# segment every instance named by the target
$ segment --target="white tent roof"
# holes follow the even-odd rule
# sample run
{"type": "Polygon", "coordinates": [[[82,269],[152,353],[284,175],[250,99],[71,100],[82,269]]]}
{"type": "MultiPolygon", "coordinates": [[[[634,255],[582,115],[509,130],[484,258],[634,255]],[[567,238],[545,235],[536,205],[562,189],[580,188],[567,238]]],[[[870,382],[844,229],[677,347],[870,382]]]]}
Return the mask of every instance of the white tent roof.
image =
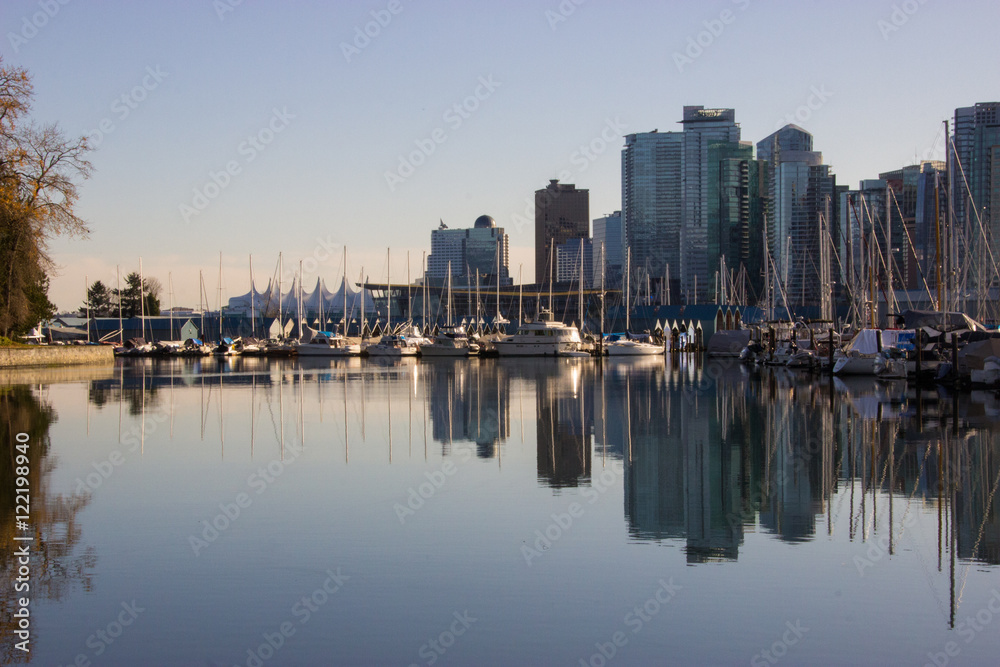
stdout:
{"type": "MultiPolygon", "coordinates": [[[[360,310],[359,290],[354,290],[342,280],[337,292],[330,292],[322,278],[317,278],[315,286],[308,292],[304,290],[302,295],[303,309],[308,312],[318,312],[322,294],[324,314],[343,310],[344,296],[346,290],[348,310],[354,312],[356,317],[360,310]]],[[[267,288],[259,292],[255,288],[245,294],[230,298],[228,304],[230,310],[249,313],[252,299],[254,312],[259,313],[276,310],[279,299],[277,286],[269,280],[267,288]]],[[[296,312],[299,288],[296,277],[288,291],[281,294],[282,309],[285,313],[296,312]]],[[[374,309],[374,303],[370,291],[365,291],[365,309],[370,312],[374,309]]]]}

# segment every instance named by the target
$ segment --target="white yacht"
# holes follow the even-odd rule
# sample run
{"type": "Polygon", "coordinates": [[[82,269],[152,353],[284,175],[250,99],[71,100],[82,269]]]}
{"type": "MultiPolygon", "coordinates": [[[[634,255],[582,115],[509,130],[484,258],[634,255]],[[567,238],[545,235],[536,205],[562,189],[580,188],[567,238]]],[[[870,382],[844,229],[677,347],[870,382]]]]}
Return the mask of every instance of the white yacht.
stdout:
{"type": "Polygon", "coordinates": [[[664,354],[664,347],[645,341],[635,339],[619,338],[609,341],[606,345],[607,354],[610,356],[652,356],[664,354]]]}
{"type": "Polygon", "coordinates": [[[444,326],[430,341],[418,345],[420,352],[422,356],[444,357],[466,357],[479,352],[479,346],[475,342],[471,342],[463,328],[459,326],[444,326]]]}
{"type": "Polygon", "coordinates": [[[543,309],[540,321],[522,323],[517,332],[495,342],[494,346],[500,356],[558,356],[561,352],[580,351],[582,341],[577,326],[570,326],[552,320],[551,312],[543,309]]]}
{"type": "Polygon", "coordinates": [[[351,344],[343,336],[329,332],[317,331],[306,341],[299,343],[297,350],[298,356],[314,356],[347,357],[360,355],[361,349],[360,344],[351,344]]]}
{"type": "Polygon", "coordinates": [[[369,345],[364,349],[368,356],[395,357],[412,356],[416,356],[420,350],[416,340],[403,336],[391,334],[383,336],[378,343],[369,345]]]}

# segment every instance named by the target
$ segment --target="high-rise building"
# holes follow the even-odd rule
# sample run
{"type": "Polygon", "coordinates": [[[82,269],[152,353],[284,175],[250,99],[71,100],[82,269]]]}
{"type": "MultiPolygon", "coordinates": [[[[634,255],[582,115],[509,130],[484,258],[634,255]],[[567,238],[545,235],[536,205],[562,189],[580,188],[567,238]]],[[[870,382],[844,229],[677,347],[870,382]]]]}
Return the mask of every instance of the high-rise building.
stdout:
{"type": "Polygon", "coordinates": [[[923,161],[917,179],[917,189],[914,216],[914,241],[919,269],[936,297],[938,274],[937,265],[942,257],[946,240],[941,233],[942,227],[947,219],[949,188],[949,180],[945,162],[937,161],[923,161]]]}
{"type": "Polygon", "coordinates": [[[669,264],[672,276],[680,276],[681,254],[681,229],[683,225],[682,184],[683,160],[683,132],[649,132],[626,135],[622,157],[622,218],[627,247],[631,252],[631,267],[640,267],[654,277],[663,276],[669,264]]]}
{"type": "Polygon", "coordinates": [[[676,280],[688,303],[701,299],[711,292],[715,261],[709,250],[712,204],[711,185],[717,174],[718,163],[710,160],[710,146],[722,143],[739,145],[740,133],[733,109],[706,109],[701,106],[684,106],[682,123],[683,131],[662,133],[657,131],[627,135],[622,158],[622,210],[628,246],[631,250],[632,268],[639,283],[647,276],[658,285],[669,268],[671,291],[676,280]]]}
{"type": "Polygon", "coordinates": [[[580,278],[581,258],[583,266],[584,287],[588,289],[593,287],[594,281],[593,244],[591,239],[571,239],[555,246],[556,278],[557,282],[577,282],[580,278]]]}
{"type": "Polygon", "coordinates": [[[710,155],[710,146],[721,143],[736,144],[740,141],[740,127],[735,121],[735,109],[706,109],[701,106],[684,106],[682,123],[684,130],[682,180],[682,199],[684,223],[681,228],[681,263],[680,268],[681,288],[689,303],[696,303],[712,293],[715,264],[709,253],[709,230],[712,224],[711,214],[715,200],[710,185],[718,167],[718,162],[713,162],[710,155]]]}
{"type": "Polygon", "coordinates": [[[622,284],[625,258],[625,237],[621,210],[593,220],[592,253],[592,264],[594,268],[594,274],[593,278],[595,286],[599,286],[601,282],[601,262],[604,261],[604,285],[609,289],[619,289],[622,284]]]}
{"type": "Polygon", "coordinates": [[[893,264],[894,288],[912,290],[922,288],[921,276],[928,249],[926,245],[927,238],[926,229],[918,237],[917,228],[917,217],[919,186],[924,164],[915,164],[879,174],[879,179],[885,182],[888,188],[885,193],[889,204],[887,217],[892,233],[891,247],[893,264]]]}
{"type": "Polygon", "coordinates": [[[822,153],[812,150],[812,135],[796,125],[787,125],[757,143],[758,158],[769,162],[768,233],[768,248],[788,305],[792,309],[821,305],[821,297],[831,294],[832,286],[823,282],[821,270],[821,243],[831,238],[836,245],[838,234],[836,227],[836,181],[828,165],[822,164],[822,153]]]}
{"type": "MultiPolygon", "coordinates": [[[[955,224],[969,232],[966,242],[957,246],[956,251],[964,245],[972,265],[967,278],[967,286],[979,285],[980,277],[988,284],[997,280],[988,257],[998,258],[1000,249],[1000,102],[987,102],[968,107],[956,108],[954,122],[954,152],[949,151],[948,172],[952,174],[951,187],[955,224]],[[989,267],[981,265],[989,261],[989,267]]],[[[965,264],[966,253],[960,251],[953,259],[960,265],[965,264]]]]}
{"type": "Polygon", "coordinates": [[[553,247],[570,239],[589,238],[589,190],[576,188],[575,184],[561,184],[554,178],[545,189],[535,191],[535,282],[542,283],[548,281],[551,269],[554,274],[554,265],[550,267],[550,255],[554,261],[553,247]]]}
{"type": "Polygon", "coordinates": [[[767,165],[765,161],[753,158],[753,146],[747,142],[712,144],[709,148],[709,163],[712,167],[709,180],[709,197],[708,261],[710,270],[721,270],[723,266],[728,276],[720,276],[720,281],[733,285],[738,290],[735,294],[721,289],[731,303],[736,299],[746,303],[755,303],[763,285],[763,233],[768,190],[767,165]]]}
{"type": "Polygon", "coordinates": [[[431,233],[431,252],[428,258],[427,276],[433,282],[443,283],[447,276],[450,263],[453,285],[475,285],[477,280],[482,285],[498,284],[505,285],[511,284],[509,273],[509,239],[503,228],[497,226],[491,216],[483,215],[476,219],[471,229],[450,229],[442,222],[440,227],[431,233]]]}

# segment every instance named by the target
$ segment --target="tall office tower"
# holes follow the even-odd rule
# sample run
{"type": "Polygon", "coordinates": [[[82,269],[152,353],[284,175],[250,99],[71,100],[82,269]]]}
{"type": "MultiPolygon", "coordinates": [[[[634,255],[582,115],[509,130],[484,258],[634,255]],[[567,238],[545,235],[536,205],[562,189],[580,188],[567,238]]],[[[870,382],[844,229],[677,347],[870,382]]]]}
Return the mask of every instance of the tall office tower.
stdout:
{"type": "Polygon", "coordinates": [[[949,180],[945,162],[937,161],[923,161],[917,179],[917,190],[914,217],[915,234],[913,241],[917,248],[918,267],[936,299],[939,261],[943,260],[947,238],[942,232],[947,219],[949,188],[949,180]]]}
{"type": "MultiPolygon", "coordinates": [[[[952,174],[951,191],[954,204],[954,224],[966,241],[956,243],[956,249],[967,247],[971,272],[967,277],[967,286],[995,283],[996,277],[992,268],[994,261],[1000,261],[1000,159],[1000,102],[978,103],[971,107],[956,108],[954,122],[954,152],[949,151],[948,172],[952,174]]],[[[951,258],[957,265],[967,264],[965,253],[959,252],[951,258]]]]}
{"type": "Polygon", "coordinates": [[[715,266],[711,265],[708,243],[709,237],[710,217],[713,201],[710,185],[711,177],[717,173],[718,163],[710,161],[709,146],[719,143],[737,144],[740,140],[740,127],[735,123],[735,109],[706,109],[701,106],[684,106],[682,123],[683,129],[682,205],[684,222],[681,228],[681,263],[680,267],[681,287],[688,303],[697,303],[712,293],[715,266]]]}
{"type": "Polygon", "coordinates": [[[836,182],[829,166],[822,163],[822,154],[812,150],[812,135],[796,125],[787,125],[757,143],[758,158],[769,162],[768,248],[789,308],[820,306],[822,291],[829,293],[833,286],[821,281],[821,241],[829,243],[831,237],[835,244],[838,234],[836,227],[836,182]]]}
{"type": "Polygon", "coordinates": [[[554,178],[545,189],[535,191],[535,283],[544,283],[549,280],[550,268],[554,274],[555,265],[550,266],[550,255],[554,260],[553,247],[569,239],[589,238],[589,190],[576,188],[574,184],[561,184],[554,178]]]}
{"type": "Polygon", "coordinates": [[[844,279],[850,293],[859,299],[868,294],[873,284],[878,288],[883,288],[884,271],[879,259],[886,245],[885,228],[887,205],[887,182],[880,179],[861,180],[858,189],[845,191],[840,194],[840,227],[843,231],[841,246],[838,251],[843,263],[844,279]],[[871,280],[870,268],[874,263],[876,267],[875,280],[871,280]]]}
{"type": "MultiPolygon", "coordinates": [[[[627,247],[631,252],[631,265],[633,272],[637,266],[655,277],[663,276],[668,265],[671,269],[671,290],[675,290],[674,281],[681,271],[681,229],[683,222],[682,189],[683,132],[662,132],[655,131],[626,135],[622,156],[622,218],[627,247]]],[[[638,283],[634,271],[632,285],[638,283]]]]}
{"type": "Polygon", "coordinates": [[[476,276],[480,285],[511,284],[509,273],[509,239],[503,228],[497,226],[491,216],[483,215],[476,219],[472,228],[464,229],[450,229],[442,222],[440,227],[431,233],[431,252],[428,258],[427,273],[429,280],[442,285],[447,277],[450,262],[453,285],[476,285],[476,276]]]}
{"type": "MultiPolygon", "coordinates": [[[[917,216],[919,183],[924,164],[922,163],[879,174],[879,179],[887,184],[886,196],[888,200],[888,220],[892,236],[891,245],[893,266],[894,288],[912,290],[923,288],[921,277],[927,248],[921,245],[917,232],[917,216]]],[[[885,255],[884,242],[881,246],[885,255]]],[[[885,238],[884,228],[881,237],[885,238]]]]}
{"type": "Polygon", "coordinates": [[[592,252],[593,278],[595,286],[601,286],[601,262],[604,261],[604,286],[609,289],[619,289],[622,283],[625,257],[625,238],[621,210],[593,220],[592,252]]]}
{"type": "Polygon", "coordinates": [[[709,148],[710,177],[708,202],[709,206],[708,257],[710,273],[724,268],[728,275],[719,275],[718,288],[720,296],[725,295],[728,302],[756,303],[763,284],[763,233],[768,190],[767,162],[753,158],[753,147],[749,142],[712,144],[709,148]],[[727,284],[736,290],[727,289],[727,284]]]}
{"type": "Polygon", "coordinates": [[[710,162],[709,147],[717,143],[739,144],[740,132],[733,109],[706,109],[701,106],[684,106],[682,122],[683,131],[662,133],[657,131],[627,135],[622,157],[622,212],[628,246],[631,250],[632,272],[641,285],[647,275],[652,283],[660,284],[669,264],[671,292],[683,292],[686,302],[696,302],[712,292],[715,267],[709,252],[709,238],[711,202],[710,181],[717,172],[718,164],[710,162]]]}

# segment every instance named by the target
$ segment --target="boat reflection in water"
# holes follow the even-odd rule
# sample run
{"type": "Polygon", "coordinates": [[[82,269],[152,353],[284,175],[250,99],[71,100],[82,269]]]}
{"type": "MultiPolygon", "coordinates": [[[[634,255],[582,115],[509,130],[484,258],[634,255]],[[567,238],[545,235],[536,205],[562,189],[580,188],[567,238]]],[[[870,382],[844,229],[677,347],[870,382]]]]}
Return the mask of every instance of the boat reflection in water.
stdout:
{"type": "MultiPolygon", "coordinates": [[[[684,587],[646,631],[628,642],[626,664],[653,664],[669,647],[684,664],[736,664],[770,644],[789,617],[815,629],[790,663],[915,662],[956,636],[963,619],[986,605],[1000,562],[1000,406],[994,393],[952,394],[859,377],[815,379],[780,368],[746,368],[734,360],[700,361],[684,355],[611,359],[272,359],[260,358],[124,359],[99,374],[23,383],[1,395],[5,421],[31,432],[41,458],[61,462],[51,480],[33,479],[36,526],[59,516],[66,544],[52,528],[47,555],[73,576],[56,590],[67,602],[38,607],[40,634],[32,655],[41,664],[57,664],[82,646],[93,627],[72,626],[81,608],[98,615],[125,597],[156,601],[156,623],[136,623],[115,647],[112,662],[143,665],[144,651],[164,633],[193,638],[167,646],[172,664],[246,662],[247,648],[289,617],[289,601],[320,587],[330,567],[352,577],[280,654],[288,664],[318,664],[334,653],[342,664],[406,664],[458,609],[481,619],[447,657],[461,664],[575,664],[614,634],[626,611],[648,599],[662,577],[684,587]],[[76,498],[73,487],[129,442],[136,442],[112,477],[76,498]],[[495,652],[512,636],[529,638],[532,654],[495,652]],[[868,638],[843,624],[846,605],[856,623],[880,628],[868,638]],[[734,600],[732,620],[720,618],[717,601],[728,594],[734,600]],[[220,515],[245,493],[238,520],[220,515]],[[880,623],[894,614],[906,623],[880,623]]],[[[961,649],[976,663],[1000,650],[1000,635],[986,632],[961,649]]],[[[35,459],[32,470],[52,469],[51,463],[35,459]]]]}

